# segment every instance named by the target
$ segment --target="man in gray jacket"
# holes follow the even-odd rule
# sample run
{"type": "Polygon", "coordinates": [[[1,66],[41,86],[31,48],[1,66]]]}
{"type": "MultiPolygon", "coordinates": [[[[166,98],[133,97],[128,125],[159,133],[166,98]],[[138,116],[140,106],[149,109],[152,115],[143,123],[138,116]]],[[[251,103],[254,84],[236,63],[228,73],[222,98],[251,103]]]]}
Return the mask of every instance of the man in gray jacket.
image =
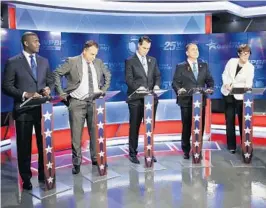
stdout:
{"type": "Polygon", "coordinates": [[[98,44],[95,41],[91,40],[86,42],[81,55],[74,57],[68,58],[65,63],[54,71],[55,85],[57,91],[61,97],[67,104],[69,111],[69,119],[71,131],[72,145],[72,158],[73,166],[72,173],[77,175],[80,171],[80,166],[82,161],[81,146],[82,135],[85,119],[86,120],[90,137],[90,151],[92,163],[93,165],[97,165],[96,156],[96,148],[95,127],[93,123],[94,113],[93,94],[98,93],[104,94],[110,86],[111,76],[110,72],[106,68],[101,60],[96,58],[99,48],[98,44]],[[61,79],[63,75],[67,80],[67,87],[64,92],[62,88],[61,79]]]}

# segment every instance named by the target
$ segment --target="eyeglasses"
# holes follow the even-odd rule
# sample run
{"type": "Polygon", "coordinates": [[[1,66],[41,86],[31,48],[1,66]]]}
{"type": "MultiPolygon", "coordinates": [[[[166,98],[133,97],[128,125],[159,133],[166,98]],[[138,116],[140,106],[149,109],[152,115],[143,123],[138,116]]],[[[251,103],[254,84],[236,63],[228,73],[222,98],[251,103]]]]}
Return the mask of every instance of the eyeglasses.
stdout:
{"type": "Polygon", "coordinates": [[[245,55],[250,55],[250,52],[241,52],[240,55],[247,56],[245,55]]]}

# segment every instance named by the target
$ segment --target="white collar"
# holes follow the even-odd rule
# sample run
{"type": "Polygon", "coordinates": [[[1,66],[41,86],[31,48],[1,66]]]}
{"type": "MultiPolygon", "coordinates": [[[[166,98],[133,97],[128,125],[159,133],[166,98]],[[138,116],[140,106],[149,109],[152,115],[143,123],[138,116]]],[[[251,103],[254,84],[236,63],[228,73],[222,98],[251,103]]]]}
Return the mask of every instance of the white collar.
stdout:
{"type": "Polygon", "coordinates": [[[30,54],[24,50],[21,52],[23,53],[25,57],[30,58],[30,57],[32,54],[34,59],[36,56],[36,54],[35,53],[31,54],[30,54]]]}

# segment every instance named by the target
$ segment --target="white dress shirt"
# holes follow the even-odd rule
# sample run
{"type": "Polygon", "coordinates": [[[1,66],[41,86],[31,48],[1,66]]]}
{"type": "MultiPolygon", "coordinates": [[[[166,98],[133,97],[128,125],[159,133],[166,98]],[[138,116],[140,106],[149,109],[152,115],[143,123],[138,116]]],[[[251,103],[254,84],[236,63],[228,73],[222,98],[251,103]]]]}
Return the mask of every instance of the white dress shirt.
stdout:
{"type": "MultiPolygon", "coordinates": [[[[36,54],[34,53],[35,54],[30,54],[24,50],[22,52],[26,59],[28,63],[30,68],[31,68],[31,60],[30,55],[33,55],[33,58],[36,64],[37,67],[36,54]]],[[[25,101],[25,96],[26,92],[23,92],[22,99],[22,101],[25,101]]]]}
{"type": "Polygon", "coordinates": [[[188,62],[192,70],[193,70],[193,63],[196,63],[196,68],[198,72],[198,62],[197,61],[193,62],[189,59],[187,59],[188,62]]]}
{"type": "MultiPolygon", "coordinates": [[[[82,57],[82,78],[80,84],[77,89],[76,89],[72,92],[70,94],[71,97],[81,100],[83,100],[89,97],[89,83],[88,64],[86,60],[84,59],[83,55],[81,55],[82,57]]],[[[97,74],[94,66],[93,63],[90,63],[90,67],[91,69],[93,82],[94,92],[100,91],[99,90],[98,85],[97,74]]]]}
{"type": "Polygon", "coordinates": [[[148,65],[146,56],[141,56],[138,52],[137,50],[136,54],[140,61],[143,66],[143,67],[147,76],[148,73],[148,65]]]}

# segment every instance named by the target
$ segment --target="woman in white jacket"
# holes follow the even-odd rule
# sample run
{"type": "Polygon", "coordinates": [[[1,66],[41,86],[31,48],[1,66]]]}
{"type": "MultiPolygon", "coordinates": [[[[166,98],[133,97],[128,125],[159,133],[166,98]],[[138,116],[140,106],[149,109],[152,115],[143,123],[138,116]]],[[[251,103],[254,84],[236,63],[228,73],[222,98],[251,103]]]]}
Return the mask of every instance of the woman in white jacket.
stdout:
{"type": "Polygon", "coordinates": [[[224,71],[222,75],[223,84],[221,90],[225,103],[226,132],[227,140],[227,146],[231,153],[234,154],[236,150],[236,144],[235,121],[235,114],[238,113],[239,128],[241,139],[242,137],[242,126],[243,98],[243,94],[230,95],[231,88],[252,88],[253,81],[254,75],[254,66],[249,62],[249,58],[251,54],[251,48],[246,44],[241,44],[237,50],[239,58],[231,58],[227,63],[225,67],[224,71]]]}

